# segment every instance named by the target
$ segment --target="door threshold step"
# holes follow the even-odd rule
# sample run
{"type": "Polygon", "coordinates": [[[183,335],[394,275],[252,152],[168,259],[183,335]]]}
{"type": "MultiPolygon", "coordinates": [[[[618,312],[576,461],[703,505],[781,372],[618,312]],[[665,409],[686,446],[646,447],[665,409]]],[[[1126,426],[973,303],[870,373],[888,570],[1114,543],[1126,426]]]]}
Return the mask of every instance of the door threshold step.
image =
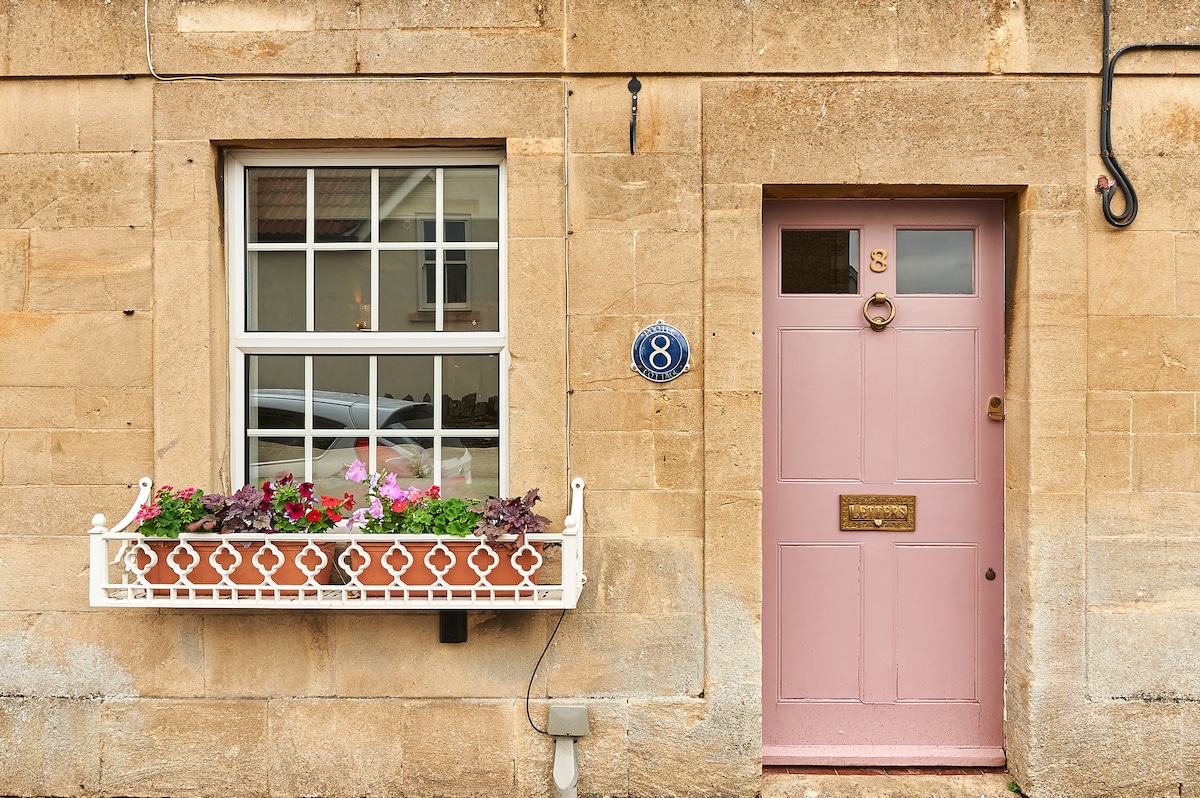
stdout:
{"type": "Polygon", "coordinates": [[[1016,798],[1017,794],[1009,790],[1010,776],[1001,769],[962,768],[922,768],[781,767],[763,769],[761,798],[1016,798]]]}

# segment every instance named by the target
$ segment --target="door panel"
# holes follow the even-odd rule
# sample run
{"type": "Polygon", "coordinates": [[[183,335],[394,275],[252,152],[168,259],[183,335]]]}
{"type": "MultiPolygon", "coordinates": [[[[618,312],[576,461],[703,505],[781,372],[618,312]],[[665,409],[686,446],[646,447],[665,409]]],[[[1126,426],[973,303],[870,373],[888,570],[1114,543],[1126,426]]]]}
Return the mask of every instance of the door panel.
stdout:
{"type": "Polygon", "coordinates": [[[764,202],[764,524],[763,757],[767,764],[1002,764],[1003,606],[1003,424],[987,419],[987,396],[1003,394],[1003,205],[1000,201],[766,201],[764,202]],[[841,529],[840,496],[915,496],[915,529],[887,532],[881,523],[847,531],[841,529]],[[867,317],[885,316],[894,307],[894,319],[874,330],[867,317]]]}

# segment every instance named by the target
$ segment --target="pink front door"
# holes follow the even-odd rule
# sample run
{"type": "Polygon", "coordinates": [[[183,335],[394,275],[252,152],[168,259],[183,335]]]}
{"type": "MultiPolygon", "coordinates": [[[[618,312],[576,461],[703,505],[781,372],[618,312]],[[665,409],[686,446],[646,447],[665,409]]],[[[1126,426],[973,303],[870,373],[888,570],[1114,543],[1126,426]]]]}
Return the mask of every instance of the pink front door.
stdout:
{"type": "Polygon", "coordinates": [[[994,765],[1003,764],[1003,423],[989,401],[1003,394],[1004,203],[998,200],[769,200],[764,202],[764,464],[763,761],[767,764],[895,764],[994,765]]]}

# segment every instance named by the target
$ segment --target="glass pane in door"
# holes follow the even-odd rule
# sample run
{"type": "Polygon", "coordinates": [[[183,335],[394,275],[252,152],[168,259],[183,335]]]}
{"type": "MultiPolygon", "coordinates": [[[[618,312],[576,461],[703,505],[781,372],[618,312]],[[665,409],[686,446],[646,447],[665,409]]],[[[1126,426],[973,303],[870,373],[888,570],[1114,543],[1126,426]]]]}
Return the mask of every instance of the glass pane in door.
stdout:
{"type": "Polygon", "coordinates": [[[974,230],[898,230],[896,234],[896,249],[895,268],[898,294],[974,294],[974,230]]]}
{"type": "Polygon", "coordinates": [[[781,245],[781,294],[856,294],[858,290],[859,230],[783,230],[781,245]]]}

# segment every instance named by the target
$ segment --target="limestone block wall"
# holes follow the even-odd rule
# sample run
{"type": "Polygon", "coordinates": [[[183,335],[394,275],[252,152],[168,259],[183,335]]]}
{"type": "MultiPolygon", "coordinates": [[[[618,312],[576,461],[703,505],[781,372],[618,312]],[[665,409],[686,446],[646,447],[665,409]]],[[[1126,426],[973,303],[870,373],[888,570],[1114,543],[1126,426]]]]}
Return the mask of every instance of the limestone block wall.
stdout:
{"type": "MultiPolygon", "coordinates": [[[[436,644],[436,616],[417,613],[102,611],[88,607],[85,532],[94,511],[117,516],[132,502],[136,477],[213,486],[228,484],[227,318],[221,152],[230,147],[495,146],[507,152],[512,486],[538,485],[561,518],[569,476],[587,479],[587,584],[579,610],[568,613],[532,688],[538,723],[551,699],[587,703],[593,732],[582,744],[584,793],[617,796],[752,796],[759,790],[761,589],[761,209],[764,196],[1002,196],[1007,199],[1006,580],[1006,744],[1011,774],[1031,797],[1200,794],[1196,607],[1200,346],[1200,54],[1152,54],[1129,59],[1116,91],[1114,143],[1143,200],[1134,227],[1116,232],[1103,223],[1096,194],[1101,16],[1096,0],[842,2],[507,0],[387,3],[376,0],[151,0],[148,32],[158,75],[224,77],[159,81],[148,72],[143,2],[73,3],[31,0],[0,4],[0,509],[0,795],[549,795],[550,745],[525,722],[524,688],[557,617],[545,612],[475,613],[466,646],[436,644]],[[662,317],[691,340],[693,370],[666,386],[652,386],[629,370],[629,344],[639,328],[662,317]],[[628,154],[629,74],[641,78],[637,155],[628,154]]],[[[1116,2],[1113,45],[1194,38],[1200,2],[1116,2]]]]}

